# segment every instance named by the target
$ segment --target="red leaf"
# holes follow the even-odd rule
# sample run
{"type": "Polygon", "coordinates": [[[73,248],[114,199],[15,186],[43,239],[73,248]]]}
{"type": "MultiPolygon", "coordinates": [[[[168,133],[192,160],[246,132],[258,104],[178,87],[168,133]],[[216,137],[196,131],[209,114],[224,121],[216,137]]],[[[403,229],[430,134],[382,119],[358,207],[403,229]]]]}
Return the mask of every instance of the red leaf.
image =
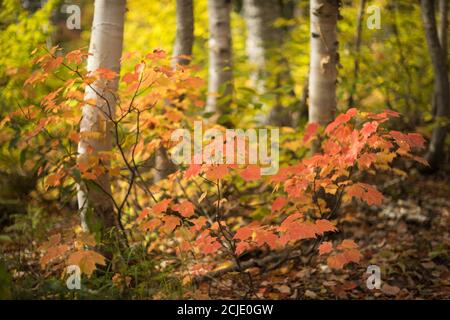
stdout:
{"type": "Polygon", "coordinates": [[[206,173],[206,177],[211,180],[218,180],[224,178],[228,173],[228,166],[224,164],[222,165],[212,165],[208,166],[206,173]]]}
{"type": "Polygon", "coordinates": [[[259,166],[255,165],[248,165],[246,169],[245,169],[240,172],[240,176],[246,181],[251,181],[256,180],[261,178],[261,170],[259,166]]]}
{"type": "Polygon", "coordinates": [[[377,121],[371,121],[373,122],[368,122],[364,124],[361,130],[361,132],[365,137],[369,137],[371,135],[376,132],[379,124],[377,121]]]}
{"type": "Polygon", "coordinates": [[[331,252],[333,247],[331,242],[322,242],[318,249],[319,251],[319,255],[327,254],[327,253],[331,252]]]}
{"type": "Polygon", "coordinates": [[[185,171],[184,175],[187,179],[191,177],[197,176],[200,173],[201,169],[201,165],[199,164],[191,164],[187,170],[185,171]]]}
{"type": "Polygon", "coordinates": [[[154,214],[159,214],[166,211],[168,207],[171,202],[171,200],[170,199],[166,199],[159,202],[152,207],[152,210],[154,214]]]}
{"type": "Polygon", "coordinates": [[[348,195],[359,198],[365,201],[367,204],[372,205],[381,205],[383,197],[383,195],[374,187],[370,185],[361,183],[357,183],[348,187],[347,190],[348,195]]]}
{"type": "Polygon", "coordinates": [[[141,213],[138,217],[137,219],[138,221],[142,220],[146,217],[151,213],[151,209],[149,208],[144,208],[141,213]]]}
{"type": "Polygon", "coordinates": [[[358,248],[358,245],[352,240],[346,239],[342,241],[342,242],[338,247],[338,249],[342,249],[340,250],[347,249],[354,249],[358,248]]]}
{"type": "Polygon", "coordinates": [[[187,218],[192,216],[194,213],[194,206],[190,201],[186,200],[178,204],[173,205],[172,208],[175,211],[180,212],[180,213],[182,216],[187,218]]]}
{"type": "Polygon", "coordinates": [[[305,129],[304,133],[303,142],[305,143],[309,141],[313,136],[316,132],[319,126],[319,124],[312,122],[313,123],[308,123],[308,124],[305,129]]]}
{"type": "Polygon", "coordinates": [[[287,199],[284,197],[279,197],[275,199],[275,200],[272,204],[272,212],[276,212],[281,210],[283,206],[287,203],[287,199]]]}
{"type": "Polygon", "coordinates": [[[172,216],[164,216],[162,219],[165,225],[161,226],[161,230],[166,233],[170,233],[180,224],[180,220],[178,217],[172,216]]]}
{"type": "Polygon", "coordinates": [[[337,231],[336,227],[329,221],[324,219],[320,219],[315,222],[315,225],[318,231],[318,233],[322,235],[323,233],[328,232],[333,232],[337,231]]]}
{"type": "Polygon", "coordinates": [[[357,113],[357,109],[355,108],[350,108],[345,114],[341,114],[338,116],[336,118],[333,122],[328,125],[325,131],[326,134],[329,134],[342,124],[346,123],[351,120],[351,118],[355,116],[357,113]]]}

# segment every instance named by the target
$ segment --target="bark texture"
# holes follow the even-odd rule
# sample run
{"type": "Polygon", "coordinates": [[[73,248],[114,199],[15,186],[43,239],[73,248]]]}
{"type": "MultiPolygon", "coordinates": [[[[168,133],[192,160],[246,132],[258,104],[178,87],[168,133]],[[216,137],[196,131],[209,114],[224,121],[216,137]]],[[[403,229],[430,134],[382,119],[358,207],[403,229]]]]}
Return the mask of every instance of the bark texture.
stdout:
{"type": "MultiPolygon", "coordinates": [[[[79,162],[87,162],[91,155],[97,155],[102,152],[112,151],[113,127],[111,121],[114,117],[117,100],[116,93],[118,85],[118,76],[114,79],[107,81],[99,81],[86,88],[85,101],[95,99],[97,105],[93,106],[87,104],[83,106],[80,128],[81,138],[78,146],[79,162]]],[[[87,64],[88,71],[93,71],[100,68],[112,70],[118,74],[120,73],[120,60],[122,53],[124,20],[126,0],[96,0],[89,51],[90,55],[87,64]]],[[[111,194],[110,178],[108,174],[103,174],[90,184],[82,183],[78,189],[78,203],[81,214],[82,226],[85,231],[99,226],[104,233],[117,225],[111,194]],[[92,210],[93,215],[88,217],[87,213],[92,210]]],[[[103,161],[106,167],[110,164],[103,161]]]]}
{"type": "Polygon", "coordinates": [[[314,122],[325,125],[334,119],[336,111],[336,90],[337,72],[338,54],[337,50],[338,46],[337,35],[337,23],[339,12],[339,0],[310,0],[310,28],[311,32],[309,87],[309,122],[314,122]]]}
{"type": "MultiPolygon", "coordinates": [[[[436,125],[433,131],[426,158],[430,166],[433,171],[437,169],[444,155],[445,140],[448,128],[447,120],[450,114],[449,104],[450,100],[449,89],[449,83],[446,60],[445,51],[441,46],[439,39],[436,22],[435,13],[435,0],[421,0],[422,16],[428,48],[433,67],[434,74],[434,78],[436,113],[436,125]]],[[[442,35],[446,34],[448,32],[443,32],[442,35]]]]}
{"type": "Polygon", "coordinates": [[[208,0],[209,28],[209,69],[208,92],[206,111],[214,114],[211,121],[217,120],[222,115],[227,113],[230,105],[232,93],[232,43],[230,23],[231,0],[208,0]]]}
{"type": "Polygon", "coordinates": [[[194,21],[193,4],[193,0],[176,0],[176,35],[174,47],[173,57],[174,67],[176,67],[176,64],[185,65],[190,64],[190,59],[185,58],[192,55],[192,50],[194,39],[194,21]]]}

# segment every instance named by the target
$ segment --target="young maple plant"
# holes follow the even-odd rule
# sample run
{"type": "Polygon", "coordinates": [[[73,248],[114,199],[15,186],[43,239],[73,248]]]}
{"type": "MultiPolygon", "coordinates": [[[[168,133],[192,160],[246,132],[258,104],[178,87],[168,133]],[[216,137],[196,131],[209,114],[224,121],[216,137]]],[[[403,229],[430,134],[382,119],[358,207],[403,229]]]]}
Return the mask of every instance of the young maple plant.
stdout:
{"type": "MultiPolygon", "coordinates": [[[[170,238],[180,257],[193,256],[185,273],[188,280],[211,271],[215,267],[205,256],[229,255],[235,265],[226,270],[244,270],[252,265],[241,261],[240,256],[255,249],[275,252],[274,259],[280,260],[315,253],[326,257],[329,268],[341,269],[349,263],[359,263],[362,257],[354,240],[346,239],[337,244],[330,239],[331,234],[338,232],[337,213],[341,205],[355,198],[372,205],[381,205],[384,196],[374,186],[358,180],[362,173],[373,174],[380,170],[403,174],[401,170],[391,167],[396,157],[408,158],[426,164],[425,160],[413,154],[414,149],[424,148],[424,140],[420,134],[386,130],[382,125],[392,117],[399,117],[399,113],[389,110],[379,113],[361,112],[354,108],[339,116],[324,129],[312,122],[305,128],[302,143],[307,148],[314,142],[316,153],[292,165],[283,167],[274,176],[262,177],[260,165],[208,164],[192,164],[187,168],[181,168],[156,185],[150,185],[152,159],[157,149],[171,147],[170,135],[177,128],[190,127],[198,117],[198,109],[205,104],[199,96],[204,82],[191,74],[191,70],[183,67],[174,69],[167,63],[164,51],[156,50],[142,58],[127,54],[122,62],[137,60],[132,71],[123,74],[117,100],[118,106],[114,115],[105,115],[104,119],[112,129],[115,142],[112,151],[97,153],[90,149],[89,156],[79,160],[75,145],[83,138],[102,139],[104,132],[79,132],[80,108],[87,104],[95,106],[96,101],[86,101],[83,94],[85,88],[93,83],[104,83],[118,76],[109,70],[100,69],[90,73],[83,72],[81,67],[88,54],[82,50],[75,50],[63,56],[54,48],[35,60],[39,68],[25,83],[25,93],[31,101],[40,98],[39,103],[31,103],[6,117],[1,123],[21,138],[18,147],[35,156],[26,161],[39,164],[39,174],[46,189],[58,189],[61,197],[73,198],[78,186],[83,183],[94,190],[96,178],[107,173],[112,181],[112,191],[109,195],[113,201],[120,235],[129,247],[144,242],[148,252],[155,250],[161,238],[170,238]],[[268,186],[273,190],[263,194],[271,200],[270,213],[259,219],[229,219],[224,210],[230,187],[225,196],[224,187],[239,180],[244,183],[268,186]],[[58,83],[55,90],[42,97],[35,97],[39,83],[49,83],[51,74],[58,83]],[[302,240],[308,240],[309,250],[303,250],[302,240]],[[206,182],[206,190],[199,185],[206,182]]],[[[92,249],[101,241],[101,237],[92,238],[79,230],[70,237],[53,236],[42,247],[41,267],[47,268],[60,262],[82,264],[82,271],[88,275],[92,274],[96,265],[105,265],[105,259],[92,249]]],[[[95,225],[90,225],[90,231],[95,233],[95,225]]]]}
{"type": "MultiPolygon", "coordinates": [[[[153,232],[159,230],[168,233],[175,233],[180,242],[180,251],[192,251],[194,255],[203,254],[216,254],[222,250],[230,255],[236,262],[235,270],[242,270],[242,265],[239,261],[239,256],[247,251],[265,248],[294,254],[299,248],[301,240],[312,240],[312,244],[305,255],[317,249],[320,256],[327,255],[327,263],[330,268],[339,269],[350,263],[359,263],[362,257],[357,245],[353,240],[345,239],[334,248],[332,241],[325,241],[329,234],[337,232],[336,220],[339,207],[355,198],[365,202],[369,205],[381,205],[383,196],[375,186],[358,181],[357,177],[363,172],[374,174],[378,171],[391,171],[397,174],[406,174],[402,171],[391,166],[395,157],[405,157],[426,165],[426,160],[411,153],[416,149],[423,149],[425,142],[423,137],[415,132],[406,134],[396,131],[389,131],[381,126],[392,117],[399,117],[399,113],[389,110],[379,113],[359,112],[354,108],[340,115],[319,134],[319,125],[312,123],[306,127],[303,142],[307,146],[320,137],[321,145],[319,152],[293,165],[281,168],[277,174],[266,179],[273,187],[273,193],[279,194],[272,202],[270,214],[260,221],[254,221],[245,225],[228,225],[221,212],[221,185],[228,175],[235,173],[246,181],[260,180],[259,166],[249,165],[239,169],[236,165],[220,164],[192,164],[184,173],[184,180],[189,181],[197,179],[205,180],[217,190],[214,214],[205,214],[187,199],[165,199],[142,211],[138,221],[142,221],[142,228],[153,232]]],[[[212,264],[195,264],[190,271],[197,275],[212,269],[212,264]]]]}

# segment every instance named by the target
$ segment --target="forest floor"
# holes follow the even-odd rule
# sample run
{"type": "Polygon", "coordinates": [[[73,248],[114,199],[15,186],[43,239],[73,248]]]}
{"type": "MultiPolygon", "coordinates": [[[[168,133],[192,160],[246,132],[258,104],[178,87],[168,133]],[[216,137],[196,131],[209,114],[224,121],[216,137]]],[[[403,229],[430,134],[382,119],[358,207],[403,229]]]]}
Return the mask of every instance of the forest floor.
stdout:
{"type": "MultiPolygon", "coordinates": [[[[248,274],[237,272],[229,272],[211,280],[198,283],[192,290],[188,285],[170,292],[159,289],[160,284],[145,284],[145,289],[138,294],[130,287],[125,295],[121,291],[105,296],[100,289],[93,298],[126,298],[149,299],[183,298],[202,299],[230,299],[249,298],[274,299],[450,299],[449,231],[450,227],[450,167],[437,174],[425,176],[412,169],[405,178],[394,178],[380,175],[376,177],[378,187],[385,196],[382,207],[370,207],[354,201],[349,205],[340,209],[338,225],[340,232],[331,238],[353,239],[359,246],[363,257],[359,265],[351,264],[343,270],[330,270],[326,265],[326,260],[318,256],[317,251],[313,252],[311,261],[306,257],[288,260],[270,270],[255,267],[248,269],[248,274]],[[368,289],[366,282],[369,275],[366,271],[369,265],[375,265],[381,268],[381,289],[368,289]],[[252,293],[248,294],[251,286],[252,293]]],[[[71,298],[66,293],[58,296],[48,293],[53,289],[40,281],[47,276],[42,274],[39,268],[39,256],[28,247],[37,247],[35,243],[24,241],[19,249],[13,243],[0,247],[5,257],[15,261],[14,278],[18,298],[71,298]],[[25,277],[28,273],[34,280],[28,284],[29,288],[17,289],[26,283],[25,277]]],[[[64,214],[53,216],[51,223],[55,229],[69,228],[77,224],[77,219],[64,220],[64,214]]],[[[154,259],[148,255],[141,264],[142,274],[150,273],[145,263],[154,259]]],[[[225,259],[214,262],[216,267],[229,266],[230,262],[225,259]]],[[[170,277],[181,273],[176,269],[169,272],[170,277]]],[[[172,252],[168,257],[176,258],[172,252]]],[[[163,264],[168,261],[160,260],[163,264]]]]}
{"type": "MultiPolygon", "coordinates": [[[[380,176],[378,186],[386,196],[382,207],[369,207],[356,203],[341,209],[340,228],[340,237],[352,239],[359,245],[363,256],[360,264],[351,266],[339,271],[331,270],[326,266],[326,262],[315,254],[312,263],[304,263],[306,259],[302,261],[291,261],[269,272],[262,272],[257,268],[250,269],[257,298],[272,299],[450,299],[449,245],[450,215],[450,176],[448,171],[426,177],[416,172],[403,179],[389,179],[380,176]],[[381,289],[367,289],[366,281],[369,274],[366,273],[368,265],[378,265],[381,270],[381,289]]],[[[234,299],[245,297],[246,291],[242,274],[236,273],[224,275],[221,279],[199,287],[203,294],[195,293],[193,297],[234,299]]]]}

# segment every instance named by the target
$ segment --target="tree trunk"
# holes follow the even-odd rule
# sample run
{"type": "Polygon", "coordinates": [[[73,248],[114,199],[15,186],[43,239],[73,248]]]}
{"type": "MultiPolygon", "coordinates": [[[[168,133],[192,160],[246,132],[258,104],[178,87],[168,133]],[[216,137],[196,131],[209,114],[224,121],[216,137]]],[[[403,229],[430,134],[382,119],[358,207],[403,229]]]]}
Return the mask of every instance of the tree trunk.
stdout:
{"type": "Polygon", "coordinates": [[[208,0],[209,28],[209,70],[208,93],[206,112],[215,114],[210,121],[219,120],[220,116],[228,113],[229,106],[231,102],[232,88],[232,44],[230,22],[231,0],[208,0]]]}
{"type": "Polygon", "coordinates": [[[193,0],[176,0],[176,35],[173,55],[173,59],[174,67],[178,64],[183,65],[187,65],[191,61],[187,57],[192,55],[192,50],[194,38],[194,21],[193,4],[193,0]]]}
{"type": "MultiPolygon", "coordinates": [[[[443,155],[445,145],[445,141],[448,125],[445,123],[448,118],[450,112],[449,105],[450,98],[449,93],[449,82],[446,64],[446,58],[444,54],[445,50],[441,47],[438,35],[434,10],[435,0],[421,0],[422,16],[425,30],[425,34],[432,63],[434,72],[435,83],[436,115],[436,125],[433,131],[426,158],[429,163],[432,170],[437,170],[443,155]]],[[[440,31],[442,36],[448,32],[445,29],[440,31]]]]}
{"type": "MultiPolygon", "coordinates": [[[[194,25],[193,0],[177,0],[176,5],[176,34],[174,47],[172,64],[173,68],[177,68],[177,65],[187,65],[190,63],[194,38],[194,25]]],[[[170,174],[176,171],[176,167],[170,159],[165,148],[162,146],[156,151],[155,158],[155,167],[153,179],[154,183],[166,178],[170,174]]]]}
{"type": "Polygon", "coordinates": [[[246,42],[246,49],[249,60],[254,69],[250,77],[253,84],[259,93],[270,92],[275,92],[275,104],[271,109],[268,119],[268,123],[275,125],[292,125],[292,117],[288,114],[298,110],[289,110],[300,105],[293,89],[294,83],[290,71],[289,63],[283,54],[283,48],[287,32],[284,28],[275,26],[275,21],[280,18],[292,18],[295,5],[295,1],[288,1],[284,3],[277,0],[267,0],[263,1],[253,0],[243,0],[243,10],[248,32],[246,42]],[[285,86],[293,87],[290,93],[294,101],[291,105],[283,106],[281,102],[282,93],[275,90],[285,86]],[[290,9],[288,14],[285,9],[290,9]]]}
{"type": "MultiPolygon", "coordinates": [[[[118,76],[114,79],[107,81],[98,81],[93,84],[93,88],[87,87],[85,93],[85,101],[95,99],[97,106],[92,106],[87,104],[83,106],[80,127],[81,138],[78,147],[79,163],[87,162],[91,156],[104,152],[112,151],[112,121],[114,117],[117,98],[115,94],[118,86],[118,76]],[[82,133],[96,133],[95,138],[93,134],[88,135],[82,133]]],[[[88,57],[87,68],[89,72],[102,68],[111,70],[120,74],[120,60],[122,53],[124,19],[126,0],[96,0],[89,51],[91,55],[88,57]]],[[[78,201],[83,229],[87,231],[100,231],[103,235],[117,225],[111,194],[110,176],[106,173],[101,175],[92,183],[83,183],[78,186],[78,201]]],[[[108,168],[109,163],[102,162],[108,168]]]]}
{"type": "Polygon", "coordinates": [[[443,51],[443,53],[445,60],[445,61],[447,65],[448,43],[448,0],[439,0],[439,27],[438,32],[439,42],[443,51]]]}
{"type": "Polygon", "coordinates": [[[337,72],[338,54],[337,50],[338,46],[337,35],[337,23],[339,12],[339,0],[311,0],[310,5],[310,29],[311,31],[309,87],[309,122],[315,122],[321,125],[325,125],[334,119],[336,111],[336,90],[337,72]]]}
{"type": "Polygon", "coordinates": [[[362,39],[363,22],[364,16],[365,6],[366,0],[360,0],[360,5],[358,13],[357,23],[357,27],[355,41],[355,57],[354,64],[353,81],[349,96],[348,103],[349,107],[355,106],[355,102],[354,95],[356,92],[359,76],[359,67],[360,51],[362,39]]]}

